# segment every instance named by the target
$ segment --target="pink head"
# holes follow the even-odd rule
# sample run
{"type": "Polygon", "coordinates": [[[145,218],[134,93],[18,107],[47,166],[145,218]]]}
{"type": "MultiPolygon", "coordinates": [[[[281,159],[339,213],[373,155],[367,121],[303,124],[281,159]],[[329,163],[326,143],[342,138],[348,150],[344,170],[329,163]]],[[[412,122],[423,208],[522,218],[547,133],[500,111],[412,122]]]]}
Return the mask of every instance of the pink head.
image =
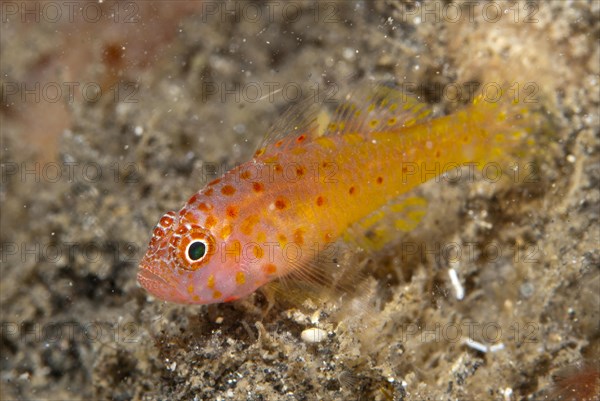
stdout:
{"type": "Polygon", "coordinates": [[[208,229],[201,226],[199,221],[205,221],[206,216],[199,214],[198,208],[190,208],[194,213],[188,211],[189,202],[178,215],[174,212],[168,212],[159,221],[155,228],[146,253],[139,265],[138,280],[141,285],[154,296],[163,300],[178,303],[205,304],[232,301],[253,292],[258,286],[257,280],[253,278],[248,264],[227,252],[221,252],[227,248],[231,239],[217,241],[217,224],[208,229]]]}

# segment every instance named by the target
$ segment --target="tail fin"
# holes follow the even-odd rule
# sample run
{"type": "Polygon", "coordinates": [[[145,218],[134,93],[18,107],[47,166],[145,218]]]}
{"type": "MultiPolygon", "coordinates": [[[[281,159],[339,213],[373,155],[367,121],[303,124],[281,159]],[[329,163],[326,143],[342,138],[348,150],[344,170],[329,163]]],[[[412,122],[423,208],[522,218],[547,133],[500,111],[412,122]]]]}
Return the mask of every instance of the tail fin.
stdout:
{"type": "Polygon", "coordinates": [[[470,128],[480,130],[480,142],[479,154],[473,154],[474,161],[481,162],[495,161],[504,164],[519,160],[530,159],[540,149],[539,144],[544,137],[542,132],[549,129],[549,121],[545,114],[541,101],[533,97],[522,97],[512,89],[511,83],[502,85],[495,85],[492,90],[489,85],[484,87],[475,98],[470,107],[458,113],[458,118],[465,118],[471,126],[470,128]]]}

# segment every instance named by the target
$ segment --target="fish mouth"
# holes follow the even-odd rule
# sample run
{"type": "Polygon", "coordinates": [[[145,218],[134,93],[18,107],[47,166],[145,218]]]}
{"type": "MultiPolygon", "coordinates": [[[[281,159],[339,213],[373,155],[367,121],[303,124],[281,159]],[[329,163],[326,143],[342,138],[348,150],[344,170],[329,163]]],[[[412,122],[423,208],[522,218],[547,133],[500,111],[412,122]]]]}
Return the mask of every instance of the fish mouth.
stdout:
{"type": "Polygon", "coordinates": [[[137,276],[137,280],[140,285],[153,296],[160,300],[178,303],[186,303],[186,298],[178,289],[178,288],[171,283],[164,277],[156,273],[141,264],[137,276]]]}
{"type": "Polygon", "coordinates": [[[159,275],[153,272],[146,267],[140,266],[137,276],[137,280],[140,284],[143,287],[149,291],[151,291],[153,287],[157,286],[167,287],[169,285],[165,279],[159,275]]]}

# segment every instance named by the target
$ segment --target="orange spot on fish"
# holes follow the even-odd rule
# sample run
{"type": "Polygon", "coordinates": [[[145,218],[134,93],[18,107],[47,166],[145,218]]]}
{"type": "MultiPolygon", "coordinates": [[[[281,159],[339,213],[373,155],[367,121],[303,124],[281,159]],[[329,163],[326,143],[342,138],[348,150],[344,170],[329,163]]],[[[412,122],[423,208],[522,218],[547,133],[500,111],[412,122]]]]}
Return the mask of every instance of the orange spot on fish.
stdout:
{"type": "Polygon", "coordinates": [[[236,275],[236,283],[239,285],[243,285],[246,281],[245,274],[242,272],[237,272],[236,275]]]}
{"type": "Polygon", "coordinates": [[[303,134],[297,137],[297,142],[302,142],[306,139],[306,135],[303,134]]]}
{"type": "Polygon", "coordinates": [[[256,259],[260,259],[263,257],[264,253],[264,252],[260,246],[256,245],[254,245],[253,248],[253,253],[256,259]]]}
{"type": "Polygon", "coordinates": [[[232,231],[232,226],[227,224],[223,226],[220,233],[221,238],[226,239],[231,235],[232,231]]]}
{"type": "Polygon", "coordinates": [[[335,149],[337,145],[336,144],[335,142],[328,137],[322,136],[323,137],[319,137],[314,141],[317,143],[321,146],[327,149],[335,149]]]}
{"type": "Polygon", "coordinates": [[[250,178],[251,174],[249,170],[245,170],[240,173],[240,178],[244,180],[248,180],[250,178]]]}
{"type": "Polygon", "coordinates": [[[207,196],[211,196],[213,193],[213,188],[208,188],[208,189],[204,191],[204,195],[207,196]]]}
{"type": "Polygon", "coordinates": [[[266,236],[265,232],[259,232],[257,235],[257,241],[261,243],[264,243],[266,240],[266,236]]]}
{"type": "Polygon", "coordinates": [[[163,237],[164,235],[164,231],[159,227],[155,227],[155,229],[153,231],[153,235],[156,237],[163,237]]]}
{"type": "Polygon", "coordinates": [[[275,200],[274,204],[276,209],[281,210],[283,210],[289,207],[289,200],[283,197],[279,197],[275,200]]]}
{"type": "Polygon", "coordinates": [[[264,272],[268,274],[275,274],[277,271],[277,267],[273,264],[272,264],[268,263],[270,264],[265,264],[263,267],[264,272]]]}
{"type": "Polygon", "coordinates": [[[233,186],[229,185],[226,185],[221,188],[221,193],[224,195],[229,196],[233,195],[236,191],[236,190],[233,186]]]}
{"type": "Polygon", "coordinates": [[[191,284],[190,284],[187,289],[188,293],[191,294],[194,292],[194,286],[191,284]]]}
{"type": "Polygon", "coordinates": [[[254,225],[258,223],[259,219],[258,219],[257,215],[250,215],[244,219],[240,225],[240,231],[245,235],[250,235],[253,229],[254,225]]]}
{"type": "Polygon", "coordinates": [[[258,182],[254,182],[252,185],[253,191],[258,193],[263,191],[264,189],[264,185],[262,183],[258,182]]]}
{"type": "Polygon", "coordinates": [[[316,199],[316,205],[318,206],[322,206],[325,202],[325,200],[323,196],[318,196],[316,199]]]}
{"type": "Polygon", "coordinates": [[[184,221],[191,222],[196,220],[196,217],[194,213],[190,211],[186,211],[183,216],[182,219],[184,221]]]}
{"type": "Polygon", "coordinates": [[[291,153],[295,155],[301,155],[306,153],[308,151],[303,147],[296,147],[291,150],[291,153]]]}
{"type": "Polygon", "coordinates": [[[221,178],[218,178],[208,183],[208,186],[213,186],[221,182],[221,178]]]}
{"type": "Polygon", "coordinates": [[[213,293],[213,299],[219,299],[222,295],[222,293],[217,290],[216,289],[213,293]]]}
{"type": "Polygon", "coordinates": [[[342,137],[345,142],[349,144],[357,144],[363,142],[364,139],[363,136],[355,133],[349,134],[351,133],[347,134],[346,134],[342,137]]]}
{"type": "Polygon", "coordinates": [[[297,177],[301,177],[305,175],[306,169],[305,167],[300,165],[296,167],[296,175],[297,177]]]}
{"type": "Polygon", "coordinates": [[[245,218],[240,225],[240,230],[244,235],[248,235],[252,234],[252,229],[257,222],[258,224],[258,218],[257,216],[253,214],[245,218]]]}
{"type": "Polygon", "coordinates": [[[207,212],[211,210],[212,209],[212,205],[209,205],[204,202],[202,202],[198,204],[198,209],[204,212],[207,212]]]}
{"type": "Polygon", "coordinates": [[[304,244],[304,239],[303,237],[305,230],[301,228],[299,228],[295,230],[293,237],[293,242],[301,246],[304,244]]]}
{"type": "Polygon", "coordinates": [[[210,215],[206,217],[205,224],[205,228],[209,229],[215,226],[217,222],[217,221],[214,216],[210,215]]]}
{"type": "Polygon", "coordinates": [[[279,233],[277,236],[278,241],[280,246],[281,247],[283,248],[287,243],[287,237],[283,234],[279,233]]]}
{"type": "Polygon", "coordinates": [[[164,227],[168,227],[172,225],[174,221],[174,220],[172,217],[168,216],[164,216],[160,219],[160,223],[159,224],[164,227]]]}
{"type": "Polygon", "coordinates": [[[383,177],[379,176],[376,180],[377,184],[381,184],[383,181],[383,177]]]}
{"type": "Polygon", "coordinates": [[[239,213],[239,211],[237,207],[233,205],[230,205],[226,207],[226,213],[229,218],[233,219],[237,217],[239,213]]]}
{"type": "Polygon", "coordinates": [[[283,171],[283,166],[282,168],[281,164],[277,163],[274,166],[274,171],[277,173],[282,173],[283,171]]]}
{"type": "Polygon", "coordinates": [[[215,285],[215,278],[213,274],[212,274],[208,277],[207,282],[207,287],[210,289],[214,289],[215,285]]]}
{"type": "Polygon", "coordinates": [[[355,194],[357,190],[356,191],[356,187],[352,186],[348,189],[350,190],[348,191],[350,195],[354,195],[355,194]]]}

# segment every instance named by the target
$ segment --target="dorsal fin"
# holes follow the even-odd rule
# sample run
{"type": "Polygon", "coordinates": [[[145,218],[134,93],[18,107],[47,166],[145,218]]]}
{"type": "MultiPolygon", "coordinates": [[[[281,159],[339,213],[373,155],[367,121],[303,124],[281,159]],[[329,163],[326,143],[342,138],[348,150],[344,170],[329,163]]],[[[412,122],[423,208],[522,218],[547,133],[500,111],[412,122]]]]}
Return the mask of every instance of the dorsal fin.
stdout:
{"type": "Polygon", "coordinates": [[[313,139],[317,132],[319,124],[318,116],[321,105],[315,97],[309,96],[297,103],[290,106],[281,114],[272,127],[268,130],[254,155],[255,159],[265,154],[269,155],[287,150],[297,142],[298,138],[303,135],[305,139],[313,139]]]}
{"type": "Polygon", "coordinates": [[[388,132],[400,130],[426,120],[431,115],[431,109],[427,104],[420,102],[417,98],[391,83],[367,84],[355,89],[347,95],[343,101],[339,103],[328,125],[324,135],[335,135],[354,134],[367,135],[378,132],[388,132]]]}
{"type": "Polygon", "coordinates": [[[314,93],[288,108],[268,131],[255,154],[255,158],[288,150],[306,141],[311,141],[321,136],[356,134],[367,136],[374,133],[397,131],[426,120],[431,113],[431,108],[393,84],[383,83],[376,84],[366,83],[348,91],[346,95],[335,97],[314,93]]]}

